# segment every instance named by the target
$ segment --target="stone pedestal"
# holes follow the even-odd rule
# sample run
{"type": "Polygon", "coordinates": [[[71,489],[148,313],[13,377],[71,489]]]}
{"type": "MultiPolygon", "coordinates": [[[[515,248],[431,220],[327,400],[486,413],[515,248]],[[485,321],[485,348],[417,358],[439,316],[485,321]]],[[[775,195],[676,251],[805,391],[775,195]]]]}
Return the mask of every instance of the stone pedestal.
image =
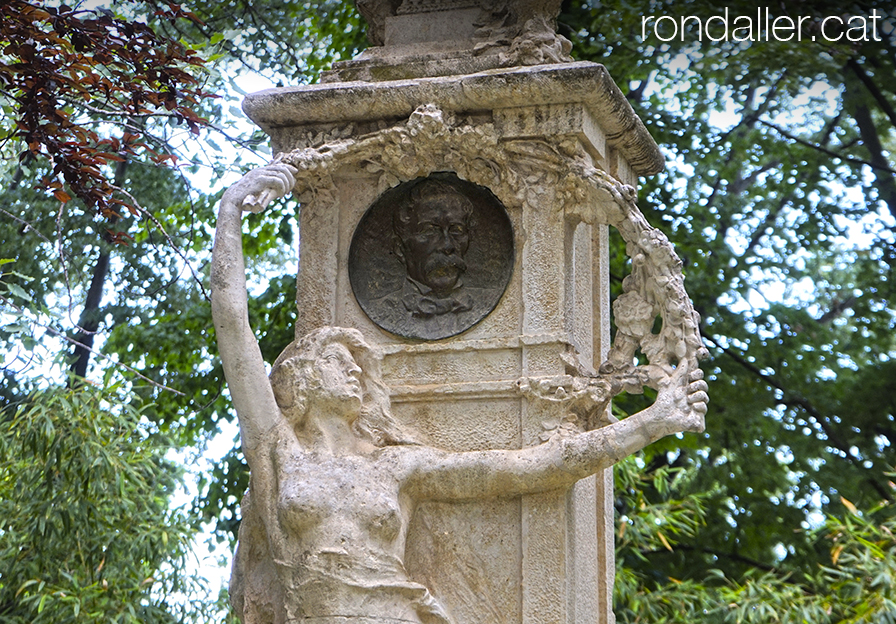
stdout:
{"type": "MultiPolygon", "coordinates": [[[[461,2],[445,16],[465,25],[460,44],[434,25],[428,35],[437,41],[427,53],[420,34],[427,12],[389,15],[383,30],[386,42],[399,41],[335,68],[320,85],[264,91],[246,97],[244,111],[270,135],[275,153],[299,169],[297,194],[301,203],[297,336],[322,326],[355,327],[385,351],[384,379],[391,388],[394,415],[430,445],[452,451],[524,447],[537,444],[568,427],[598,427],[608,422],[605,414],[577,422],[533,384],[559,376],[595,372],[609,353],[608,223],[617,223],[612,184],[636,185],[638,176],[660,171],[663,157],[602,65],[577,62],[507,68],[501,51],[472,55],[476,2],[461,2]],[[462,333],[437,340],[410,339],[382,329],[362,311],[349,280],[350,246],[362,216],[381,194],[405,182],[449,171],[458,178],[489,190],[503,205],[511,223],[514,251],[510,281],[493,312],[462,333]],[[586,179],[605,180],[601,188],[581,182],[586,179]]],[[[607,624],[613,622],[611,595],[614,575],[612,474],[608,471],[564,491],[466,504],[428,503],[417,509],[408,538],[406,564],[410,576],[430,588],[458,624],[607,624]]]]}

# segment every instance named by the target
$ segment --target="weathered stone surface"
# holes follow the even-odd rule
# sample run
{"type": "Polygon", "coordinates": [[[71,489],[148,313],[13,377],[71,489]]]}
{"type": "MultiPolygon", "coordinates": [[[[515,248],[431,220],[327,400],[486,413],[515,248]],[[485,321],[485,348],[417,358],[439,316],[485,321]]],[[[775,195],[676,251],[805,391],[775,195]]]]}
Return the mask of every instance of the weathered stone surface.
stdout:
{"type": "Polygon", "coordinates": [[[213,264],[213,309],[219,344],[252,474],[232,583],[233,602],[246,623],[612,624],[613,496],[611,464],[660,436],[702,428],[708,397],[697,363],[704,351],[677,257],[667,239],[647,223],[635,204],[637,177],[662,170],[662,155],[602,65],[568,62],[568,43],[552,31],[560,0],[358,0],[377,46],[325,74],[324,84],[267,91],[247,97],[243,108],[271,135],[277,162],[247,175],[222,200],[213,264]],[[248,323],[239,226],[240,209],[257,210],[291,189],[302,204],[297,339],[274,364],[269,383],[248,323]],[[611,346],[608,241],[610,227],[622,234],[633,266],[614,307],[617,333],[611,346]],[[608,408],[612,396],[646,386],[659,390],[655,405],[617,423],[608,408]]]}
{"type": "MultiPolygon", "coordinates": [[[[246,114],[270,135],[275,153],[316,146],[382,129],[408,117],[421,105],[432,103],[447,114],[460,117],[481,113],[491,117],[493,111],[506,111],[521,107],[553,107],[552,117],[558,113],[560,106],[585,107],[591,119],[597,120],[608,147],[616,149],[637,175],[650,175],[661,171],[664,163],[663,156],[624,96],[602,65],[588,62],[576,62],[567,64],[488,71],[470,75],[378,82],[331,83],[267,90],[248,95],[242,104],[246,114]]],[[[512,136],[520,132],[512,126],[507,127],[512,136]]],[[[586,116],[581,123],[589,123],[586,116]]]]}
{"type": "MultiPolygon", "coordinates": [[[[337,190],[334,177],[340,169],[356,165],[379,177],[373,188],[389,188],[396,180],[421,178],[446,167],[462,178],[490,190],[507,206],[561,205],[564,210],[546,214],[532,210],[532,217],[538,220],[566,215],[566,219],[589,224],[608,224],[616,227],[628,243],[628,253],[633,259],[633,272],[624,285],[626,293],[618,302],[620,335],[604,370],[627,371],[638,347],[647,355],[651,365],[666,370],[682,358],[694,359],[702,347],[697,328],[697,320],[683,286],[680,263],[666,237],[647,223],[635,204],[635,190],[593,166],[586,150],[557,136],[553,147],[544,139],[503,141],[493,124],[450,125],[440,110],[425,105],[416,111],[407,122],[356,141],[327,145],[321,148],[299,150],[283,156],[282,161],[297,168],[297,193],[316,193],[318,202],[327,189],[337,190]],[[659,335],[649,333],[658,314],[665,322],[659,335]]],[[[538,243],[543,236],[565,235],[563,229],[531,226],[523,254],[534,253],[533,270],[548,270],[547,275],[534,274],[527,287],[539,286],[539,301],[531,305],[533,317],[523,334],[563,330],[561,293],[551,295],[551,288],[563,283],[549,274],[559,264],[552,261],[552,253],[564,250],[564,241],[538,243]]],[[[325,213],[334,213],[332,201],[326,203],[325,213]]],[[[326,325],[337,319],[331,315],[326,325]]]]}
{"type": "MultiPolygon", "coordinates": [[[[244,622],[407,622],[430,623],[518,621],[503,601],[514,592],[499,589],[516,586],[513,575],[501,574],[507,549],[520,547],[501,520],[521,511],[530,526],[523,532],[524,570],[542,580],[524,587],[521,618],[539,622],[554,620],[566,565],[566,538],[551,530],[558,513],[576,515],[574,508],[593,501],[593,486],[562,492],[587,475],[598,472],[646,444],[676,431],[700,429],[706,406],[705,385],[685,361],[662,383],[655,405],[627,419],[590,432],[559,428],[544,441],[523,439],[524,450],[501,450],[488,443],[482,451],[450,452],[418,443],[415,435],[392,417],[388,392],[380,377],[382,354],[353,329],[321,328],[290,345],[275,363],[268,384],[258,348],[245,321],[247,306],[241,251],[239,213],[242,208],[256,209],[287,190],[295,172],[286,165],[276,165],[252,172],[224,195],[213,257],[213,312],[225,372],[240,420],[243,448],[252,471],[232,583],[232,599],[244,622]],[[440,504],[498,498],[494,505],[472,508],[455,505],[444,514],[432,507],[417,516],[416,533],[425,522],[438,522],[415,541],[417,576],[436,586],[447,580],[456,599],[451,606],[463,615],[453,615],[424,584],[411,578],[404,563],[414,507],[419,503],[440,504]],[[447,528],[462,531],[472,522],[482,547],[459,555],[482,560],[483,567],[438,574],[438,564],[428,565],[425,557],[436,557],[445,544],[425,544],[447,528]],[[520,504],[506,499],[528,493],[520,504]]],[[[533,406],[603,411],[610,397],[598,381],[572,379],[520,380],[520,388],[538,398],[533,406]]]]}
{"type": "Polygon", "coordinates": [[[415,44],[425,44],[432,50],[432,43],[437,42],[443,50],[448,47],[463,48],[468,47],[476,31],[474,23],[479,13],[478,9],[460,7],[454,10],[444,10],[440,12],[437,19],[432,19],[429,15],[417,13],[411,14],[400,14],[386,19],[384,44],[388,47],[415,44]]]}
{"type": "MultiPolygon", "coordinates": [[[[489,68],[569,62],[570,42],[555,32],[555,19],[560,10],[561,0],[435,0],[431,1],[357,0],[356,5],[368,23],[368,37],[374,47],[361,55],[353,63],[355,70],[360,66],[368,65],[371,76],[375,75],[377,66],[402,66],[421,52],[464,50],[473,55],[482,58],[489,68]]],[[[329,79],[349,80],[349,76],[341,72],[349,66],[336,63],[329,79]]]]}
{"type": "MultiPolygon", "coordinates": [[[[637,282],[626,290],[653,304],[665,321],[659,337],[632,326],[615,347],[627,353],[632,339],[646,349],[650,361],[642,367],[603,366],[603,375],[524,375],[502,389],[507,374],[557,370],[551,341],[532,341],[529,366],[502,365],[500,351],[514,346],[503,341],[460,348],[458,355],[469,354],[474,362],[491,347],[498,359],[492,382],[471,379],[476,370],[455,373],[461,381],[423,389],[399,402],[393,419],[387,391],[380,378],[382,355],[355,331],[321,327],[288,348],[275,365],[269,386],[264,380],[264,368],[245,321],[246,295],[241,270],[238,214],[241,206],[257,207],[291,187],[305,189],[330,151],[304,152],[283,159],[289,162],[254,172],[227,192],[223,201],[213,263],[213,310],[225,370],[240,418],[245,452],[252,469],[252,488],[234,574],[234,599],[246,622],[282,622],[349,615],[348,622],[477,622],[556,621],[557,615],[588,610],[575,600],[567,601],[569,583],[596,581],[597,546],[593,513],[580,514],[596,494],[596,483],[565,489],[661,436],[678,431],[701,429],[706,398],[696,361],[701,349],[690,304],[668,295],[682,295],[680,268],[668,242],[644,222],[634,203],[633,191],[589,165],[584,155],[554,185],[560,196],[580,200],[566,205],[567,216],[585,223],[610,222],[621,231],[636,258],[637,282]],[[609,401],[616,392],[646,384],[660,388],[659,400],[645,412],[583,434],[584,430],[601,422],[609,401]],[[479,430],[484,417],[496,426],[496,397],[505,395],[511,432],[520,400],[529,404],[521,440],[511,436],[499,443],[493,433],[479,430]],[[518,502],[460,506],[444,502],[528,494],[518,502]],[[440,553],[448,553],[462,567],[445,569],[440,553]],[[522,551],[520,577],[506,566],[522,551]],[[594,554],[575,565],[569,559],[581,551],[594,554]],[[567,532],[557,534],[557,519],[566,517],[567,532]],[[409,504],[430,501],[416,516],[409,504]],[[516,513],[523,517],[522,533],[514,531],[516,513]],[[456,415],[440,395],[453,398],[456,415]],[[413,442],[417,438],[455,453],[413,442]],[[538,365],[540,344],[548,360],[538,365]],[[518,447],[521,451],[477,450],[518,447]],[[523,580],[521,602],[514,598],[523,580]],[[522,612],[504,608],[520,603],[522,612]]],[[[432,124],[430,137],[442,135],[438,111],[427,109],[418,114],[432,124]]],[[[567,372],[581,369],[581,361],[561,356],[567,372]]],[[[480,145],[497,145],[479,130],[480,145]]],[[[361,140],[354,157],[368,154],[361,140]]],[[[338,156],[351,163],[352,150],[338,156]]],[[[534,325],[554,324],[548,316],[534,325]]],[[[524,201],[542,201],[524,192],[524,201]]]]}
{"type": "MultiPolygon", "coordinates": [[[[298,336],[331,325],[352,325],[383,347],[395,419],[435,447],[459,451],[538,444],[556,434],[608,425],[604,404],[620,390],[640,391],[643,385],[661,386],[680,362],[693,369],[701,348],[695,316],[690,306],[666,308],[662,303],[667,294],[683,293],[680,266],[670,247],[643,219],[636,207],[634,190],[618,178],[635,181],[620,153],[607,148],[579,104],[548,118],[531,111],[536,123],[524,121],[526,110],[504,110],[493,116],[457,117],[432,106],[422,106],[407,119],[353,140],[339,140],[281,155],[281,160],[295,167],[295,192],[303,203],[298,336]],[[478,324],[451,340],[417,344],[383,332],[361,310],[347,279],[350,242],[365,211],[386,189],[445,170],[494,194],[507,211],[514,233],[515,261],[510,284],[496,309],[478,324]],[[662,341],[631,327],[620,335],[616,352],[627,353],[632,340],[665,345],[639,367],[606,365],[601,376],[596,372],[608,355],[606,226],[616,227],[628,242],[640,276],[632,287],[663,319],[662,341]],[[538,135],[543,130],[564,132],[538,135]]],[[[508,611],[507,622],[553,622],[563,613],[587,611],[577,597],[556,594],[556,586],[592,592],[601,606],[588,622],[611,622],[612,553],[612,507],[602,501],[598,518],[573,504],[571,489],[517,505],[490,502],[440,506],[410,520],[407,565],[414,579],[437,593],[449,612],[488,614],[498,605],[521,604],[519,618],[508,611]],[[470,588],[493,576],[493,560],[511,572],[510,579],[490,588],[503,593],[476,601],[470,588]],[[480,541],[495,530],[478,526],[473,518],[498,515],[502,536],[493,540],[486,566],[480,558],[480,541]],[[549,572],[559,585],[543,584],[546,560],[555,562],[549,572]],[[435,568],[424,562],[433,560],[432,549],[442,554],[435,568]],[[597,537],[586,533],[589,526],[600,527],[597,537]],[[557,542],[558,525],[567,537],[557,542]]],[[[606,499],[613,494],[603,476],[587,485],[606,499]]],[[[489,622],[487,615],[459,621],[489,622]]]]}

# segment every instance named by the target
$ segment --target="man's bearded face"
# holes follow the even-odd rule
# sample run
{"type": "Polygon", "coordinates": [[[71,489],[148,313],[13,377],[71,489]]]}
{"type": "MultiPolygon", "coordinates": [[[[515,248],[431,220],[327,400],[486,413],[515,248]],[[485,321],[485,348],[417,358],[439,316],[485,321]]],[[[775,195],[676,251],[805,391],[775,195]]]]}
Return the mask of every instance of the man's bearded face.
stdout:
{"type": "Polygon", "coordinates": [[[431,288],[438,294],[446,294],[454,288],[466,269],[463,257],[469,247],[470,235],[465,219],[465,212],[461,197],[448,196],[428,197],[416,206],[401,245],[409,277],[431,288]]]}

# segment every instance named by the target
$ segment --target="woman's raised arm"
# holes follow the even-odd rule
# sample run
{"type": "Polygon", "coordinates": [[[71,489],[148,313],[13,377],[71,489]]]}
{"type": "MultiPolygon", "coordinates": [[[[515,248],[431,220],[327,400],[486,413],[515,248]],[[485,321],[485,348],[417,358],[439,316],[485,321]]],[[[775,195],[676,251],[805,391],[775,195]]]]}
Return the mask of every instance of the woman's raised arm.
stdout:
{"type": "Polygon", "coordinates": [[[579,480],[610,466],[667,435],[687,431],[702,431],[708,400],[707,387],[699,367],[690,372],[684,363],[660,391],[654,404],[641,412],[602,428],[568,437],[553,440],[541,445],[518,450],[501,450],[448,453],[430,449],[417,451],[404,489],[415,499],[453,501],[520,495],[567,487],[579,480]]]}
{"type": "Polygon", "coordinates": [[[255,337],[249,324],[245,269],[242,248],[241,213],[245,210],[256,212],[263,210],[270,202],[288,193],[294,186],[293,168],[283,164],[275,164],[253,170],[226,191],[220,203],[211,266],[212,314],[225,375],[240,423],[242,445],[251,466],[253,452],[264,435],[282,419],[266,374],[265,366],[255,337]]]}

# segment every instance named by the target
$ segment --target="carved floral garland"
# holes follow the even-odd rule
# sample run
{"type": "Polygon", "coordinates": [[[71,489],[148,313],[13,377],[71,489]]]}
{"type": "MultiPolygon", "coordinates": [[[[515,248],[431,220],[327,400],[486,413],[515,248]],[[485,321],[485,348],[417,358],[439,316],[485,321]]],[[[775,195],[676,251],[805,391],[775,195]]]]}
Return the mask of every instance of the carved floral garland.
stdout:
{"type": "Polygon", "coordinates": [[[580,145],[574,139],[540,140],[502,140],[494,124],[467,124],[431,105],[420,106],[406,122],[354,139],[336,139],[317,146],[279,155],[278,159],[297,168],[295,193],[300,201],[334,203],[333,172],[344,166],[362,166],[372,173],[379,173],[379,194],[399,183],[439,171],[453,170],[459,177],[488,188],[505,202],[538,204],[538,194],[555,192],[568,217],[590,224],[607,224],[616,228],[625,240],[627,254],[632,260],[632,272],[623,280],[623,293],[612,303],[617,333],[607,358],[596,374],[547,380],[520,380],[523,392],[543,399],[562,403],[581,420],[593,422],[593,410],[602,411],[611,398],[623,391],[641,392],[645,385],[656,389],[668,382],[676,368],[683,365],[692,371],[708,353],[699,334],[699,318],[685,290],[680,261],[666,235],[651,226],[637,207],[635,189],[618,181],[605,172],[590,165],[580,145]],[[649,363],[636,366],[635,356],[639,349],[649,363]],[[663,321],[658,335],[651,332],[658,315],[663,321]]]}

